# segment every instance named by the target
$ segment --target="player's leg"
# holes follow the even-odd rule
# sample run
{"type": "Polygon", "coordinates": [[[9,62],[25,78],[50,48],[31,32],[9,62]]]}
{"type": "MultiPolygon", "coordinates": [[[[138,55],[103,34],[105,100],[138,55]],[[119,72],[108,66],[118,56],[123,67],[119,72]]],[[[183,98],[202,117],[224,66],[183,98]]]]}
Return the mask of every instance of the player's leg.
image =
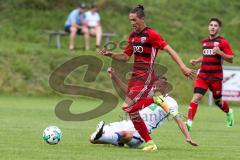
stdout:
{"type": "Polygon", "coordinates": [[[200,78],[198,78],[195,80],[194,87],[194,92],[191,102],[189,103],[188,112],[188,119],[186,124],[188,128],[189,131],[193,130],[192,129],[192,124],[195,117],[197,111],[198,105],[200,102],[202,98],[205,94],[208,88],[208,85],[206,81],[200,78]]]}
{"type": "Polygon", "coordinates": [[[102,120],[98,125],[96,130],[90,137],[90,142],[93,144],[111,144],[121,146],[123,146],[119,144],[125,144],[131,141],[131,140],[133,136],[133,132],[131,128],[133,127],[130,121],[127,121],[115,122],[108,125],[104,125],[104,123],[102,120]],[[130,131],[122,131],[120,130],[125,130],[123,129],[128,130],[130,131]],[[99,136],[96,136],[97,135],[99,136]]]}
{"type": "Polygon", "coordinates": [[[137,79],[133,78],[132,80],[131,78],[128,84],[128,88],[127,99],[126,97],[125,102],[122,106],[122,109],[129,114],[129,116],[134,126],[134,127],[147,144],[145,145],[149,146],[150,149],[155,150],[157,149],[156,145],[155,145],[150,136],[147,128],[145,124],[138,111],[129,113],[131,110],[133,105],[137,102],[142,98],[147,97],[147,96],[151,89],[151,87],[148,83],[147,86],[145,81],[141,79],[137,79]]]}
{"type": "Polygon", "coordinates": [[[192,124],[196,114],[198,107],[198,105],[201,100],[203,96],[203,94],[198,93],[194,93],[194,94],[190,103],[189,102],[188,113],[188,119],[186,123],[187,126],[189,131],[193,130],[192,129],[192,124]]]}
{"type": "Polygon", "coordinates": [[[94,144],[107,144],[118,145],[122,142],[120,142],[121,140],[121,136],[119,132],[106,131],[108,132],[104,132],[98,139],[95,140],[91,138],[93,137],[90,138],[90,142],[94,144]]]}
{"type": "Polygon", "coordinates": [[[95,132],[91,134],[90,138],[90,142],[94,144],[109,144],[118,145],[120,138],[119,129],[123,128],[124,124],[124,122],[118,122],[112,123],[109,125],[105,125],[103,121],[101,121],[97,126],[96,130],[95,132]]]}
{"type": "Polygon", "coordinates": [[[96,141],[102,136],[104,127],[105,126],[105,122],[104,121],[100,121],[97,126],[96,129],[96,131],[91,134],[90,138],[90,142],[93,143],[96,141]]]}
{"type": "Polygon", "coordinates": [[[122,131],[120,132],[114,132],[104,133],[102,137],[95,141],[90,143],[97,144],[110,144],[118,146],[124,146],[124,144],[128,144],[127,145],[132,148],[136,148],[144,142],[139,138],[134,137],[132,131],[122,131]],[[119,136],[116,136],[117,135],[119,136]]]}
{"type": "Polygon", "coordinates": [[[125,103],[125,105],[123,105],[123,110],[126,112],[131,113],[136,112],[152,104],[153,103],[154,103],[153,97],[148,97],[150,98],[143,98],[136,102],[135,104],[131,105],[130,106],[125,103]]]}
{"type": "Polygon", "coordinates": [[[212,82],[209,88],[212,91],[215,104],[224,112],[226,113],[227,117],[227,123],[228,127],[229,127],[233,126],[234,120],[233,109],[230,109],[227,102],[222,100],[222,81],[214,81],[216,82],[212,82]]]}
{"type": "Polygon", "coordinates": [[[152,140],[148,132],[148,130],[145,124],[138,111],[134,112],[130,112],[132,108],[132,107],[141,97],[146,96],[142,94],[146,94],[148,87],[144,87],[145,81],[141,80],[142,79],[137,80],[135,79],[131,79],[128,84],[128,92],[123,105],[122,104],[122,109],[129,114],[129,116],[135,128],[139,133],[146,143],[147,142],[151,140],[152,140]]]}
{"type": "MultiPolygon", "coordinates": [[[[152,151],[157,149],[157,147],[151,138],[148,130],[145,123],[144,122],[140,115],[138,111],[137,112],[133,112],[129,113],[129,116],[134,126],[134,127],[140,135],[144,140],[146,143],[145,147],[147,147],[142,150],[146,151],[152,151]]],[[[127,108],[126,106],[126,102],[123,106],[123,108],[125,109],[127,108]]],[[[131,107],[130,105],[129,107],[131,107]]]]}
{"type": "Polygon", "coordinates": [[[126,143],[130,142],[133,136],[133,133],[129,131],[121,131],[120,134],[120,141],[118,142],[122,143],[126,144],[126,143]]]}

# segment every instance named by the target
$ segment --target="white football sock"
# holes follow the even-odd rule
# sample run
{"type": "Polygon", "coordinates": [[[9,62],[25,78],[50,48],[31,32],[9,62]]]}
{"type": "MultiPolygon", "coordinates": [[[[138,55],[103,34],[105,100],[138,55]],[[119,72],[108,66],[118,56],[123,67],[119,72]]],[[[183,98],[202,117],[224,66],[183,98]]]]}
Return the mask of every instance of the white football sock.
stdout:
{"type": "Polygon", "coordinates": [[[187,121],[188,125],[192,125],[192,120],[188,119],[187,121]]]}
{"type": "Polygon", "coordinates": [[[133,138],[132,137],[131,141],[128,142],[127,145],[132,148],[136,148],[140,146],[140,145],[144,142],[140,140],[140,137],[139,139],[133,138]]]}
{"type": "Polygon", "coordinates": [[[108,133],[105,132],[98,140],[105,143],[116,145],[118,145],[118,143],[120,140],[120,134],[118,132],[112,133],[114,132],[108,133]]]}

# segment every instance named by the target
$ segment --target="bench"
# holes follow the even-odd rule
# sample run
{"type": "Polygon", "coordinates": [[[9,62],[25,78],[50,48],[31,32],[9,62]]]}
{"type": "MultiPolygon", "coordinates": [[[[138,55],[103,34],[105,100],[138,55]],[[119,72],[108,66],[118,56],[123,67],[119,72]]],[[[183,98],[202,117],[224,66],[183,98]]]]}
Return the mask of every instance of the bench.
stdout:
{"type": "MultiPolygon", "coordinates": [[[[46,30],[46,32],[49,36],[48,42],[48,46],[50,46],[52,41],[53,37],[56,37],[56,46],[57,48],[61,48],[61,37],[64,36],[68,35],[70,34],[66,32],[61,30],[46,30]]],[[[105,39],[105,43],[109,43],[110,42],[110,38],[116,36],[116,35],[117,34],[113,33],[106,32],[102,34],[102,37],[106,38],[105,39]]]]}

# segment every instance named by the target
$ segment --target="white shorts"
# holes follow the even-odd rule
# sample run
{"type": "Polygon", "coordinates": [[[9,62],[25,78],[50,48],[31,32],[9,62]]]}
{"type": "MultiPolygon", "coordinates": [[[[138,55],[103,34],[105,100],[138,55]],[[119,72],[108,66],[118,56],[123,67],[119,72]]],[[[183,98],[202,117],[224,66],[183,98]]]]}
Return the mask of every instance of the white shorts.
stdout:
{"type": "Polygon", "coordinates": [[[139,134],[130,120],[123,120],[123,121],[111,123],[104,126],[103,130],[105,131],[103,132],[112,133],[118,132],[119,133],[122,131],[132,132],[133,134],[133,140],[132,140],[128,143],[127,144],[129,147],[136,148],[144,142],[144,141],[139,134]]]}

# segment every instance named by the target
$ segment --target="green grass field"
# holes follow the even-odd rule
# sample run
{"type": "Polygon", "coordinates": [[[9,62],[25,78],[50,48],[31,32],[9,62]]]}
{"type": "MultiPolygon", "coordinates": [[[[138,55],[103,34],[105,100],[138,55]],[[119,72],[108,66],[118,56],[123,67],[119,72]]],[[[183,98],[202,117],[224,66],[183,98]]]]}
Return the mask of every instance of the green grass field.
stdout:
{"type": "MultiPolygon", "coordinates": [[[[138,149],[120,148],[108,145],[93,145],[88,142],[89,135],[95,130],[96,125],[101,119],[108,123],[120,120],[119,116],[123,114],[119,107],[107,114],[98,118],[84,122],[69,122],[63,121],[57,118],[54,113],[54,107],[62,98],[13,97],[1,96],[0,99],[0,135],[1,139],[0,146],[0,159],[5,160],[26,160],[30,159],[45,160],[76,160],[89,160],[104,159],[125,160],[129,159],[133,160],[146,159],[178,159],[188,160],[186,159],[213,160],[237,160],[240,156],[239,134],[240,130],[238,123],[240,120],[239,112],[240,108],[235,107],[235,126],[231,128],[226,128],[226,117],[218,108],[201,105],[198,111],[192,134],[192,138],[199,143],[199,147],[195,148],[187,144],[176,125],[173,121],[168,121],[160,128],[155,131],[152,136],[156,142],[159,150],[153,153],[145,153],[138,149]],[[49,125],[56,125],[63,131],[63,139],[58,145],[52,146],[45,143],[42,139],[42,130],[49,125]]],[[[92,109],[98,104],[98,101],[83,99],[76,99],[71,109],[72,113],[83,112],[92,109]]],[[[180,104],[180,111],[185,114],[187,108],[180,104]]]]}
{"type": "MultiPolygon", "coordinates": [[[[136,160],[154,159],[165,160],[171,159],[194,160],[236,160],[240,159],[240,128],[238,124],[240,120],[240,108],[235,107],[235,126],[231,128],[226,128],[226,117],[218,108],[201,105],[194,123],[192,137],[200,146],[195,148],[186,143],[177,126],[173,121],[168,121],[159,129],[154,132],[152,136],[158,145],[159,151],[152,153],[145,153],[138,149],[120,148],[108,145],[93,145],[88,142],[89,135],[94,131],[98,122],[103,119],[106,123],[120,120],[123,113],[119,107],[107,114],[92,120],[83,122],[75,122],[63,121],[57,118],[54,112],[55,105],[62,99],[67,97],[53,97],[57,95],[49,86],[49,77],[56,68],[73,57],[84,55],[97,56],[103,63],[103,67],[95,82],[85,83],[82,78],[86,68],[82,67],[75,70],[67,79],[70,84],[86,86],[108,92],[114,92],[113,86],[106,73],[106,69],[111,65],[111,59],[97,55],[95,51],[94,38],[91,39],[91,51],[83,51],[83,37],[77,37],[76,44],[77,50],[72,52],[68,50],[69,37],[62,37],[62,49],[56,49],[54,40],[52,46],[48,47],[48,35],[44,30],[63,30],[63,26],[69,12],[79,4],[79,0],[13,0],[0,1],[0,77],[0,160],[102,160],[119,160],[136,160]],[[63,138],[60,144],[53,146],[46,144],[42,138],[42,132],[48,125],[56,125],[63,131],[63,138]]],[[[219,17],[224,23],[221,34],[228,39],[235,53],[234,64],[225,63],[224,65],[240,66],[239,36],[240,20],[239,12],[240,6],[239,0],[204,0],[200,1],[184,0],[125,0],[121,1],[107,0],[81,0],[89,4],[95,1],[100,10],[101,22],[104,32],[116,33],[116,37],[110,38],[113,42],[118,43],[126,39],[131,29],[128,17],[129,10],[138,4],[143,4],[145,8],[147,25],[157,30],[164,38],[179,54],[186,65],[190,67],[189,60],[201,56],[200,38],[207,36],[207,23],[210,17],[219,17]]],[[[192,95],[192,81],[186,79],[177,66],[167,54],[160,53],[155,61],[169,69],[166,75],[174,87],[172,93],[178,100],[184,103],[188,103],[192,95]]],[[[70,110],[74,113],[85,112],[94,108],[100,101],[85,98],[80,99],[74,98],[75,102],[70,110]]],[[[180,111],[186,115],[187,111],[186,105],[180,105],[180,111]]],[[[207,96],[203,99],[203,103],[207,103],[207,96]]],[[[120,47],[113,51],[120,52],[120,47]]]]}

